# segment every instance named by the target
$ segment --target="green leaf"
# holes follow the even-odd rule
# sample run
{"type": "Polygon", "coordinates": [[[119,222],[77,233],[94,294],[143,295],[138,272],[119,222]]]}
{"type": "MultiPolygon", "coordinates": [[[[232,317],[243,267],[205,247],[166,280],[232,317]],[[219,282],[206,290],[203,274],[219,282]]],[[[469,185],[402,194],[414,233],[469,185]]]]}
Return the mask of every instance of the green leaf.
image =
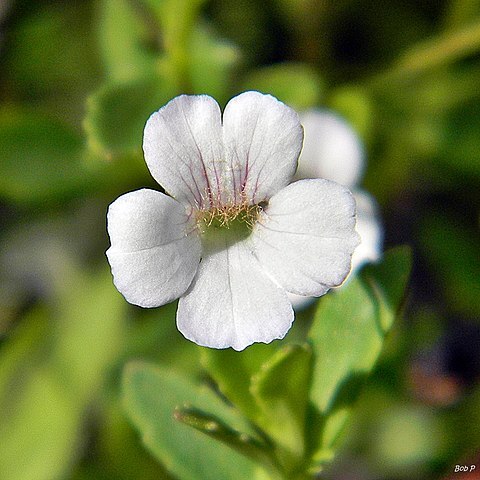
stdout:
{"type": "Polygon", "coordinates": [[[452,30],[459,28],[471,22],[473,18],[478,18],[480,15],[480,2],[477,0],[457,0],[450,3],[444,15],[444,28],[452,30]]]}
{"type": "Polygon", "coordinates": [[[177,93],[173,86],[160,76],[151,76],[147,78],[136,79],[127,83],[118,83],[106,84],[88,98],[87,103],[87,111],[84,124],[90,148],[95,152],[109,158],[120,155],[141,154],[143,138],[143,129],[150,115],[164,105],[177,93]]]}
{"type": "Polygon", "coordinates": [[[239,432],[231,428],[216,417],[191,407],[176,407],[174,414],[175,419],[200,431],[207,435],[228,445],[234,450],[260,464],[263,464],[268,470],[277,472],[277,466],[271,450],[264,442],[243,432],[239,432]]]}
{"type": "Polygon", "coordinates": [[[194,92],[203,93],[210,95],[216,99],[220,104],[225,104],[228,100],[230,96],[230,86],[232,82],[232,75],[234,67],[238,64],[240,57],[240,51],[232,44],[222,39],[217,38],[210,29],[198,24],[192,33],[190,41],[191,45],[189,65],[192,85],[194,92]]]}
{"type": "Polygon", "coordinates": [[[298,460],[302,458],[304,453],[304,445],[305,423],[312,369],[312,351],[308,344],[302,345],[288,345],[282,348],[264,364],[259,372],[252,377],[251,391],[257,401],[261,411],[258,421],[260,425],[282,449],[286,450],[298,460]]]}
{"type": "Polygon", "coordinates": [[[172,476],[167,473],[164,468],[143,446],[138,440],[138,435],[128,420],[122,407],[120,397],[116,391],[110,391],[104,396],[102,406],[102,417],[98,427],[95,448],[96,454],[91,463],[96,466],[103,475],[96,474],[91,472],[85,476],[85,480],[101,479],[120,480],[174,480],[172,476]],[[98,462],[99,457],[102,461],[98,462]]]}
{"type": "Polygon", "coordinates": [[[44,308],[36,308],[25,317],[18,328],[0,349],[0,437],[0,478],[11,480],[22,480],[26,478],[34,478],[40,480],[48,480],[65,477],[78,447],[78,432],[81,419],[80,410],[81,406],[68,391],[52,369],[46,368],[43,361],[49,344],[43,340],[48,339],[49,311],[44,308]]]}
{"type": "Polygon", "coordinates": [[[107,72],[107,78],[114,82],[120,82],[127,81],[153,74],[155,70],[156,59],[154,54],[146,50],[145,46],[148,39],[148,29],[145,21],[140,17],[138,9],[134,9],[133,2],[126,0],[103,0],[100,5],[99,20],[98,28],[101,50],[107,72]]]}
{"type": "Polygon", "coordinates": [[[251,379],[253,375],[260,371],[261,366],[277,351],[277,342],[269,344],[255,344],[240,352],[229,349],[220,350],[204,348],[201,355],[202,364],[218,385],[221,392],[248,418],[253,422],[257,421],[260,414],[259,406],[250,391],[251,379]]]}
{"type": "Polygon", "coordinates": [[[299,110],[304,110],[312,107],[319,103],[322,93],[323,87],[319,78],[312,68],[307,65],[298,63],[285,63],[261,68],[252,72],[244,81],[242,85],[242,90],[256,90],[273,95],[283,102],[299,110]]]}
{"type": "Polygon", "coordinates": [[[15,112],[3,112],[0,116],[0,188],[0,195],[12,201],[23,203],[35,203],[70,196],[86,184],[86,170],[81,161],[82,143],[81,139],[62,124],[40,115],[15,112]]]}
{"type": "MultiPolygon", "coordinates": [[[[101,67],[98,56],[98,50],[93,32],[92,9],[89,2],[44,2],[35,4],[34,8],[23,8],[16,20],[9,25],[8,48],[2,49],[2,87],[4,103],[19,101],[26,105],[33,106],[39,111],[52,113],[57,119],[66,120],[72,125],[77,125],[84,114],[84,100],[89,91],[97,85],[101,67]]],[[[1,6],[8,5],[2,1],[1,6]]]]}
{"type": "Polygon", "coordinates": [[[60,288],[56,281],[55,309],[44,305],[33,309],[22,321],[13,334],[0,349],[0,434],[0,478],[11,480],[30,478],[50,480],[56,478],[66,478],[80,447],[81,439],[81,429],[87,407],[95,398],[120,353],[124,317],[122,313],[125,303],[112,286],[110,273],[106,270],[97,275],[81,275],[73,269],[68,276],[64,274],[60,288]]]}
{"type": "Polygon", "coordinates": [[[350,278],[346,285],[326,296],[319,304],[309,336],[315,356],[311,397],[313,408],[310,413],[311,417],[310,441],[312,449],[315,453],[314,460],[319,463],[331,457],[335,443],[344,425],[353,404],[365,379],[372,369],[382,349],[384,340],[401,305],[408,279],[411,266],[411,253],[409,247],[401,247],[388,251],[380,264],[367,266],[357,277],[350,278]]]}
{"type": "Polygon", "coordinates": [[[182,480],[239,479],[252,479],[255,464],[232,450],[224,444],[213,440],[201,433],[175,420],[173,415],[176,407],[188,404],[207,412],[212,411],[221,422],[235,430],[254,436],[248,426],[236,412],[221,401],[213,392],[199,386],[171,370],[139,362],[132,362],[125,368],[123,380],[123,396],[125,409],[131,420],[140,432],[146,446],[159,461],[173,474],[182,480]]]}
{"type": "Polygon", "coordinates": [[[53,333],[55,344],[50,361],[79,402],[84,398],[86,403],[98,390],[104,382],[106,373],[115,363],[123,348],[127,304],[114,288],[109,267],[106,267],[94,275],[86,275],[79,271],[75,272],[70,279],[63,279],[67,286],[56,299],[57,319],[53,333]]]}
{"type": "Polygon", "coordinates": [[[368,285],[374,295],[379,307],[377,317],[385,335],[389,331],[402,305],[412,266],[412,253],[410,247],[406,246],[400,246],[387,251],[381,263],[375,264],[368,264],[362,271],[360,276],[364,283],[368,285]]]}
{"type": "Polygon", "coordinates": [[[23,391],[15,403],[15,408],[1,411],[3,419],[0,423],[0,472],[1,477],[10,480],[23,480],[27,478],[33,478],[40,480],[50,480],[54,478],[65,478],[75,453],[79,447],[78,434],[81,418],[78,405],[51,371],[38,366],[28,372],[23,391]]]}
{"type": "Polygon", "coordinates": [[[45,308],[37,307],[27,313],[23,319],[0,346],[0,411],[6,411],[9,406],[15,403],[16,397],[16,391],[20,386],[18,380],[27,371],[33,366],[37,364],[44,354],[44,347],[41,343],[41,339],[44,338],[48,331],[48,314],[45,308]]]}
{"type": "MultiPolygon", "coordinates": [[[[69,91],[71,96],[73,91],[84,90],[92,85],[98,74],[98,66],[94,55],[95,49],[94,39],[89,30],[91,23],[91,14],[89,7],[82,2],[68,3],[57,2],[47,5],[43,4],[40,8],[35,8],[32,14],[19,16],[20,22],[14,22],[15,30],[11,31],[11,45],[7,52],[7,66],[4,72],[12,76],[16,86],[28,95],[29,100],[45,94],[53,94],[58,96],[60,92],[69,91]]],[[[71,108],[68,104],[63,108],[71,108]]]]}

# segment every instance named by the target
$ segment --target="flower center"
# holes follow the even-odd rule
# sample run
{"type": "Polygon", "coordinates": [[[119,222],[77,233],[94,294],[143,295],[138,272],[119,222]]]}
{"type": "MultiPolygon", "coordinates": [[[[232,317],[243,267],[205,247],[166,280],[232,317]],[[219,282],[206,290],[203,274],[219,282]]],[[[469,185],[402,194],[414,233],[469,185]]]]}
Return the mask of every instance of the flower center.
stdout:
{"type": "Polygon", "coordinates": [[[217,206],[209,209],[201,210],[197,210],[196,215],[197,224],[202,232],[208,227],[221,228],[231,228],[234,224],[243,223],[249,228],[252,229],[262,209],[263,208],[259,205],[236,204],[238,205],[227,205],[217,206]]]}
{"type": "Polygon", "coordinates": [[[230,204],[218,206],[208,209],[200,209],[195,212],[197,226],[204,240],[207,241],[221,232],[223,237],[227,236],[229,238],[237,241],[245,238],[249,236],[263,208],[262,205],[250,205],[245,202],[240,204],[230,204]]]}

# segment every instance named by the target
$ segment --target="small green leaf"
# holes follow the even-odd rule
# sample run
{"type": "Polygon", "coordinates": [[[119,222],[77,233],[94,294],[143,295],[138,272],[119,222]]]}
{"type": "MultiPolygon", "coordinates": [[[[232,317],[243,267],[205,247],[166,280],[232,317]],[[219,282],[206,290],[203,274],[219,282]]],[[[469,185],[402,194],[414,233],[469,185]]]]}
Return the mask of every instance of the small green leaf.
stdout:
{"type": "Polygon", "coordinates": [[[353,403],[356,399],[366,377],[372,369],[382,349],[384,339],[401,305],[411,266],[411,253],[408,247],[399,247],[386,253],[382,263],[368,266],[356,277],[351,278],[346,285],[326,296],[319,304],[309,336],[314,352],[315,358],[311,396],[312,404],[310,438],[317,461],[331,456],[331,452],[348,416],[353,403]]]}
{"type": "Polygon", "coordinates": [[[107,72],[107,77],[114,82],[120,82],[146,76],[154,72],[156,59],[154,54],[146,50],[145,46],[148,35],[147,25],[140,16],[138,10],[134,8],[133,3],[127,0],[103,0],[100,5],[99,20],[98,27],[101,50],[107,72]]]}
{"type": "Polygon", "coordinates": [[[263,430],[283,449],[294,455],[296,459],[302,459],[304,451],[305,422],[312,368],[312,351],[308,344],[302,345],[288,345],[281,349],[264,364],[259,372],[252,377],[251,392],[257,401],[261,411],[258,421],[263,430]]]}
{"type": "Polygon", "coordinates": [[[132,362],[125,368],[123,380],[123,396],[125,409],[131,420],[140,432],[146,446],[159,461],[173,474],[182,480],[241,479],[250,480],[253,476],[255,464],[223,444],[209,438],[203,434],[175,420],[174,416],[175,408],[189,403],[204,411],[212,411],[222,423],[237,431],[244,432],[253,437],[254,433],[239,415],[209,390],[201,387],[169,369],[138,362],[132,362]]]}
{"type": "Polygon", "coordinates": [[[0,188],[0,195],[10,200],[21,203],[37,203],[71,195],[87,183],[85,178],[86,170],[81,160],[82,142],[79,136],[72,132],[62,124],[44,116],[18,112],[3,112],[0,116],[0,188]]]}
{"type": "Polygon", "coordinates": [[[255,462],[264,465],[266,469],[276,471],[277,467],[274,459],[272,450],[263,442],[256,437],[247,434],[243,432],[239,432],[231,428],[216,417],[201,411],[195,408],[185,406],[176,408],[174,414],[175,419],[200,431],[209,436],[226,444],[239,453],[249,458],[255,462]]]}
{"type": "Polygon", "coordinates": [[[87,112],[84,124],[89,144],[93,151],[110,159],[118,155],[140,154],[142,150],[143,134],[144,127],[150,115],[169,101],[177,92],[166,80],[158,76],[151,76],[124,83],[118,83],[106,84],[88,98],[87,105],[87,112]]]}
{"type": "Polygon", "coordinates": [[[251,395],[250,388],[252,376],[258,372],[263,364],[276,352],[277,348],[276,342],[269,344],[255,344],[240,352],[237,352],[231,349],[220,350],[203,348],[201,358],[202,364],[218,385],[220,390],[246,417],[255,422],[260,414],[259,408],[255,398],[251,395]]]}
{"type": "Polygon", "coordinates": [[[368,283],[375,296],[380,308],[379,314],[381,327],[382,325],[385,335],[391,327],[402,305],[412,266],[412,253],[410,247],[406,246],[401,246],[390,250],[386,253],[382,262],[377,264],[368,264],[362,271],[360,276],[364,282],[368,283]]]}
{"type": "Polygon", "coordinates": [[[244,81],[242,85],[242,90],[256,90],[273,95],[283,102],[299,110],[304,110],[312,107],[319,103],[322,93],[323,88],[320,79],[313,69],[305,64],[286,63],[276,65],[262,68],[252,72],[244,81]]]}

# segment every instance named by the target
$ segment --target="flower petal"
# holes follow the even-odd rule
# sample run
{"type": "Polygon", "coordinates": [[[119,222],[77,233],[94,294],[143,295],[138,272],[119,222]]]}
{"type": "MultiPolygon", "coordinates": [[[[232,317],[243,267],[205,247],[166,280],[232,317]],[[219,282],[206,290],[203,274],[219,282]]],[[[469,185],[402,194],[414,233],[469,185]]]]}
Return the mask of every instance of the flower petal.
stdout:
{"type": "Polygon", "coordinates": [[[285,105],[270,95],[264,95],[258,92],[245,92],[230,100],[225,109],[223,117],[223,126],[226,157],[233,172],[234,192],[242,192],[251,203],[259,203],[267,199],[290,182],[295,172],[298,158],[303,143],[303,133],[298,116],[295,111],[285,105]]]}
{"type": "Polygon", "coordinates": [[[201,208],[210,204],[219,197],[223,191],[222,183],[226,168],[223,145],[220,108],[214,99],[205,95],[192,96],[182,95],[173,99],[158,111],[151,115],[145,127],[143,146],[146,162],[153,177],[166,191],[180,202],[201,208]]]}
{"type": "Polygon", "coordinates": [[[312,110],[301,115],[301,120],[305,133],[304,146],[298,164],[297,178],[322,178],[329,179],[346,186],[351,187],[357,184],[363,174],[364,160],[364,153],[362,144],[356,133],[343,119],[331,112],[327,111],[312,110]]]}
{"type": "MultiPolygon", "coordinates": [[[[362,191],[354,191],[353,195],[356,201],[357,213],[356,231],[361,236],[361,242],[356,248],[352,257],[352,267],[349,275],[346,281],[350,278],[353,273],[362,267],[365,263],[374,262],[380,259],[381,255],[383,239],[383,229],[378,214],[376,202],[372,196],[366,192],[362,191]]],[[[288,297],[295,311],[299,311],[309,306],[315,299],[315,297],[297,295],[292,293],[288,293],[288,297]]]]}
{"type": "Polygon", "coordinates": [[[355,202],[351,193],[344,187],[331,181],[319,179],[297,181],[291,184],[271,198],[268,205],[261,215],[254,228],[253,239],[256,255],[260,262],[287,291],[301,295],[318,296],[323,295],[330,288],[341,284],[350,270],[352,253],[359,242],[359,237],[355,230],[355,202]]]}
{"type": "Polygon", "coordinates": [[[283,338],[293,322],[293,311],[284,290],[274,284],[262,269],[248,247],[247,240],[235,243],[228,242],[225,238],[219,238],[216,248],[206,253],[201,262],[196,276],[185,296],[180,299],[177,314],[177,327],[184,336],[200,345],[215,348],[223,348],[232,347],[236,350],[242,350],[254,342],[268,343],[275,339],[283,338]]]}
{"type": "Polygon", "coordinates": [[[200,260],[201,244],[199,237],[183,206],[173,199],[159,192],[143,189],[123,195],[110,205],[107,218],[107,226],[111,242],[111,246],[106,253],[111,266],[115,286],[130,303],[144,307],[153,307],[165,304],[177,298],[187,290],[195,274],[200,260]]]}
{"type": "Polygon", "coordinates": [[[356,229],[361,238],[361,243],[355,250],[352,259],[352,271],[358,269],[366,263],[378,261],[381,256],[383,240],[383,229],[379,217],[377,204],[372,196],[364,191],[354,191],[353,193],[357,206],[357,218],[356,229]]]}

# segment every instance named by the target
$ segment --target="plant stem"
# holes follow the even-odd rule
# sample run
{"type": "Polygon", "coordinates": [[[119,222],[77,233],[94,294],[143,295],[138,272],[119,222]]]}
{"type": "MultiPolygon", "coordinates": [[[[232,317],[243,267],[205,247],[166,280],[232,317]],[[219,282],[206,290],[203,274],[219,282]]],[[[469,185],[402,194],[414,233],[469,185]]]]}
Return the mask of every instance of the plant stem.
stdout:
{"type": "Polygon", "coordinates": [[[452,32],[445,33],[425,42],[418,44],[401,56],[397,62],[388,70],[373,78],[369,83],[374,87],[390,84],[392,82],[401,82],[410,80],[430,70],[453,62],[474,53],[480,49],[480,20],[459,30],[452,32]]]}

